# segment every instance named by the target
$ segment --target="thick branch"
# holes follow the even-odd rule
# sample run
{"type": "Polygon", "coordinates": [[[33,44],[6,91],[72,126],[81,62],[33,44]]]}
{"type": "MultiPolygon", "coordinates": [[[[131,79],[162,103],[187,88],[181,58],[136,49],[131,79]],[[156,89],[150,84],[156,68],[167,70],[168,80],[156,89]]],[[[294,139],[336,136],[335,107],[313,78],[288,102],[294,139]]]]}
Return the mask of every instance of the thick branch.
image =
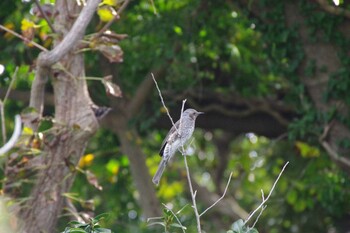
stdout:
{"type": "Polygon", "coordinates": [[[87,4],[83,9],[72,27],[68,33],[63,39],[53,50],[46,52],[42,52],[39,56],[37,62],[37,69],[34,81],[32,85],[30,101],[30,107],[33,107],[39,114],[39,118],[42,114],[43,110],[44,99],[45,87],[50,71],[50,66],[51,66],[62,59],[62,57],[68,53],[84,35],[87,26],[91,20],[98,5],[101,0],[89,0],[87,4]]]}
{"type": "Polygon", "coordinates": [[[38,60],[38,66],[50,66],[57,62],[73,48],[76,44],[84,35],[85,31],[93,16],[99,4],[100,0],[89,0],[86,5],[82,10],[74,24],[68,33],[58,45],[52,50],[43,54],[38,60]]]}
{"type": "Polygon", "coordinates": [[[332,148],[332,147],[327,140],[328,135],[331,128],[334,126],[335,122],[336,121],[334,121],[327,125],[326,125],[322,134],[319,138],[319,141],[328,154],[331,159],[340,167],[342,167],[349,175],[350,173],[350,161],[347,157],[343,157],[338,154],[336,150],[337,149],[332,148]]]}
{"type": "Polygon", "coordinates": [[[317,0],[317,1],[320,5],[322,9],[329,13],[336,15],[340,15],[344,16],[348,18],[350,18],[350,11],[341,7],[337,6],[330,5],[328,1],[326,0],[317,0]]]}
{"type": "MultiPolygon", "coordinates": [[[[40,116],[42,115],[44,103],[45,86],[48,80],[49,73],[49,69],[45,67],[39,66],[38,66],[36,71],[35,78],[32,85],[30,98],[30,102],[29,106],[35,109],[39,115],[40,116]]],[[[40,58],[41,54],[40,53],[38,61],[40,58]]]]}

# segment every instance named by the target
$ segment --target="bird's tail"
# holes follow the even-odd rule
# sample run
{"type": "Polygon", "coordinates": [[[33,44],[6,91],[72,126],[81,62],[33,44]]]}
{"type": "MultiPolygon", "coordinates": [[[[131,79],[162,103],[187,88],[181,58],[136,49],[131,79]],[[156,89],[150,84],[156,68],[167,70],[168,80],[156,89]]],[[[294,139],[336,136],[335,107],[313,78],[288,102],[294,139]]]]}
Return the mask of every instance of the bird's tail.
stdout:
{"type": "Polygon", "coordinates": [[[168,160],[163,157],[154,176],[152,180],[153,183],[157,185],[158,185],[162,175],[166,167],[167,163],[168,160]]]}

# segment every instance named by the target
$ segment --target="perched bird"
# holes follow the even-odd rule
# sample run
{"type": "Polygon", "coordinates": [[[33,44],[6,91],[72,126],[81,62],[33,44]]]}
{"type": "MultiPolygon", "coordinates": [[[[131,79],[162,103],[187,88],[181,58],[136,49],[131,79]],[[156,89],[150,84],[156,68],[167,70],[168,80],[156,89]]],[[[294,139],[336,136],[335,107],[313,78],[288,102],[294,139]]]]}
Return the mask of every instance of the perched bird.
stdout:
{"type": "Polygon", "coordinates": [[[181,150],[183,145],[190,139],[193,133],[195,126],[195,121],[198,115],[203,114],[203,112],[199,112],[193,109],[187,109],[182,113],[182,118],[175,123],[168,133],[164,140],[163,140],[161,148],[159,153],[162,158],[155,175],[152,180],[154,184],[158,185],[161,177],[167,164],[172,157],[176,152],[177,150],[181,150]]]}

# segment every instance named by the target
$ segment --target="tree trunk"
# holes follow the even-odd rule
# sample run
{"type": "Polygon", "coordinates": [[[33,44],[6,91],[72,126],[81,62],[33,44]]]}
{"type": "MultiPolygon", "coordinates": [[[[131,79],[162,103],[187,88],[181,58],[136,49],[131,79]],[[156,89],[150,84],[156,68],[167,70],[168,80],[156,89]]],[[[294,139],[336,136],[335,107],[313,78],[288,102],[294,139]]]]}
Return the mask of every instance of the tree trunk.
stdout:
{"type": "MultiPolygon", "coordinates": [[[[288,3],[285,8],[287,26],[292,27],[295,25],[299,25],[298,29],[305,54],[305,58],[302,64],[299,68],[298,73],[300,80],[305,86],[317,110],[324,113],[331,112],[335,106],[337,109],[337,113],[342,117],[347,117],[348,111],[349,111],[348,107],[343,101],[331,99],[327,101],[324,100],[331,74],[333,74],[341,68],[341,62],[338,53],[340,49],[329,42],[323,41],[312,42],[310,37],[305,18],[301,13],[297,3],[288,3]],[[310,77],[306,75],[307,63],[311,61],[315,63],[316,68],[314,74],[310,77]]],[[[334,119],[331,124],[325,127],[328,132],[325,131],[324,135],[319,137],[321,144],[335,163],[346,172],[350,175],[350,160],[346,157],[350,152],[349,148],[343,147],[339,145],[339,142],[350,139],[350,129],[338,120],[334,119]]]]}
{"type": "Polygon", "coordinates": [[[146,165],[146,157],[137,141],[139,141],[139,137],[135,130],[127,127],[128,123],[128,120],[120,114],[119,117],[108,123],[113,131],[117,134],[120,141],[121,147],[122,152],[128,156],[132,176],[135,183],[136,188],[139,194],[138,201],[142,209],[144,217],[158,217],[162,215],[161,208],[159,201],[157,198],[154,185],[151,181],[151,176],[150,176],[148,167],[146,165]]]}
{"type": "MultiPolygon", "coordinates": [[[[44,137],[45,146],[42,153],[43,159],[43,163],[37,174],[37,181],[33,188],[29,199],[25,204],[20,213],[23,221],[23,227],[22,231],[27,233],[48,232],[54,232],[57,221],[63,207],[64,202],[64,198],[63,194],[69,191],[74,178],[74,173],[70,168],[76,165],[84,151],[88,140],[97,129],[98,125],[97,121],[91,108],[91,101],[88,92],[86,82],[80,77],[85,77],[84,59],[82,54],[71,50],[59,61],[63,68],[56,69],[52,69],[53,76],[52,80],[55,96],[55,122],[54,126],[44,137]]],[[[81,9],[75,1],[57,0],[55,7],[57,14],[54,25],[58,33],[57,37],[56,46],[60,44],[71,28],[75,20],[81,9]]]]}

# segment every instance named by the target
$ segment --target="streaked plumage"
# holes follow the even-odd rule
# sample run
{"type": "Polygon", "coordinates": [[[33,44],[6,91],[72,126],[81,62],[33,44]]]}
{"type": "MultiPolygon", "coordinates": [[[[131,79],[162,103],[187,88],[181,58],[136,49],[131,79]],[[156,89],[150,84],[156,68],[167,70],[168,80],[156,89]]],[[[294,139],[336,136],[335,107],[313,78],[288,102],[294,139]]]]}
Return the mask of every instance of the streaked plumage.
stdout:
{"type": "Polygon", "coordinates": [[[198,112],[193,109],[186,109],[182,115],[181,126],[179,120],[175,123],[175,127],[173,126],[170,130],[165,138],[162,143],[161,148],[159,153],[162,158],[157,171],[152,180],[154,184],[158,185],[161,177],[167,164],[176,152],[178,150],[190,139],[193,133],[195,126],[195,121],[198,115],[202,114],[202,112],[198,112]]]}

